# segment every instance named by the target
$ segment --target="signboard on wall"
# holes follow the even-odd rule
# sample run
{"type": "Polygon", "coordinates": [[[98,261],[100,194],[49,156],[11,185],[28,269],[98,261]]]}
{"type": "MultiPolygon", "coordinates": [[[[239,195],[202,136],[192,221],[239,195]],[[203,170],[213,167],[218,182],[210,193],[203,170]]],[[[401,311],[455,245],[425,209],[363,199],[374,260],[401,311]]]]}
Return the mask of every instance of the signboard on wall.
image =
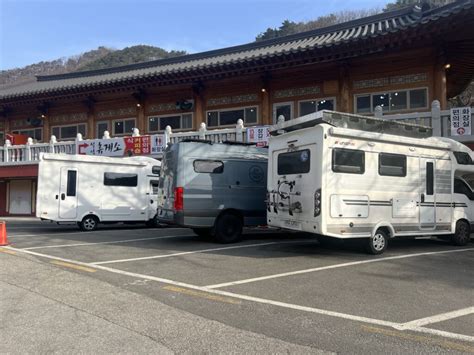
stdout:
{"type": "Polygon", "coordinates": [[[77,154],[85,155],[106,156],[115,157],[141,155],[159,154],[163,151],[166,145],[164,135],[154,135],[150,136],[128,137],[120,137],[108,139],[103,139],[83,140],[77,144],[77,154]]]}
{"type": "Polygon", "coordinates": [[[250,143],[255,143],[260,147],[268,146],[270,134],[270,126],[257,126],[259,127],[255,127],[247,128],[247,142],[250,143]]]}
{"type": "Polygon", "coordinates": [[[471,107],[462,107],[458,108],[451,108],[451,136],[462,136],[471,135],[472,120],[471,119],[472,112],[471,111],[471,107]]]}

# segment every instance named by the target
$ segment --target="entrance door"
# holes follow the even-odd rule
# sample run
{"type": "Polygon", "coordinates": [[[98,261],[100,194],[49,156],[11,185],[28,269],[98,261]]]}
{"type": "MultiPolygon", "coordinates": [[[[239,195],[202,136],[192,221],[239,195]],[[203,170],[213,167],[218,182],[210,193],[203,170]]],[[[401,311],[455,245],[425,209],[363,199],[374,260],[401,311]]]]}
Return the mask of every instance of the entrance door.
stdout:
{"type": "Polygon", "coordinates": [[[32,213],[31,204],[31,180],[12,180],[9,184],[9,213],[12,214],[28,214],[28,215],[32,213]]]}
{"type": "Polygon", "coordinates": [[[76,218],[77,212],[77,185],[78,181],[77,176],[77,170],[65,167],[61,167],[60,186],[59,193],[60,194],[56,195],[56,199],[59,199],[59,217],[62,219],[72,219],[76,218]]]}
{"type": "Polygon", "coordinates": [[[435,206],[436,202],[435,179],[435,160],[422,158],[420,160],[420,175],[421,179],[420,198],[420,229],[435,229],[436,225],[436,208],[435,206]]]}

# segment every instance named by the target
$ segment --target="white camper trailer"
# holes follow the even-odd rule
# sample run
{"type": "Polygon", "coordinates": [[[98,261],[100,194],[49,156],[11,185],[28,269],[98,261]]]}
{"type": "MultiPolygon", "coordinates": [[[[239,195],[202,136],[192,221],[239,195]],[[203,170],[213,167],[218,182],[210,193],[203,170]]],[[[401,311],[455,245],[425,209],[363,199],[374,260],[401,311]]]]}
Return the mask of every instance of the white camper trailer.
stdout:
{"type": "Polygon", "coordinates": [[[156,224],[157,198],[161,162],[150,157],[137,157],[117,158],[77,155],[55,154],[42,154],[40,158],[38,180],[36,216],[44,220],[48,220],[60,223],[76,222],[82,231],[90,231],[97,228],[98,223],[129,222],[145,222],[151,225],[156,224]]]}
{"type": "Polygon", "coordinates": [[[272,127],[269,150],[267,196],[267,221],[270,226],[315,233],[324,238],[364,238],[368,253],[379,254],[386,249],[389,237],[430,235],[449,237],[456,245],[464,245],[469,242],[470,233],[474,231],[474,173],[473,152],[467,147],[451,139],[431,137],[431,129],[426,127],[363,116],[326,111],[316,113],[278,124],[272,127]]]}

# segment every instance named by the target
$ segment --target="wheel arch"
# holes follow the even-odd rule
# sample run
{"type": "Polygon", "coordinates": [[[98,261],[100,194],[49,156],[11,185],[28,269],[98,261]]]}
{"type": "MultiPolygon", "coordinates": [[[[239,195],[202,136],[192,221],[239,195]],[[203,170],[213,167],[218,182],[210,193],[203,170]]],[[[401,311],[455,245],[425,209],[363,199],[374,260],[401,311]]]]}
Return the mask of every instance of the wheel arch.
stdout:
{"type": "Polygon", "coordinates": [[[101,222],[101,220],[100,215],[93,211],[89,211],[81,215],[81,218],[78,220],[81,221],[86,217],[90,215],[95,217],[97,218],[99,223],[101,222]]]}
{"type": "Polygon", "coordinates": [[[395,231],[391,223],[385,222],[379,222],[373,227],[371,235],[372,237],[376,235],[377,230],[381,229],[385,231],[390,239],[395,237],[395,231]]]}

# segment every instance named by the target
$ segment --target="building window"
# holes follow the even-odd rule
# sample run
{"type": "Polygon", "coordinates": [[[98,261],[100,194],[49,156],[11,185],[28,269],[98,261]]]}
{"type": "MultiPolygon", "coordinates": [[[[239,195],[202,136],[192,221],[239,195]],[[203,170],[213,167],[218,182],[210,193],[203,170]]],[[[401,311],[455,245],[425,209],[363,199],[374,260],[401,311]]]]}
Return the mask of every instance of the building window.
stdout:
{"type": "Polygon", "coordinates": [[[285,121],[291,120],[293,117],[293,103],[291,102],[287,102],[283,103],[275,103],[273,106],[273,122],[276,123],[278,122],[278,118],[282,115],[285,119],[285,121]]]}
{"type": "Polygon", "coordinates": [[[102,122],[97,122],[97,126],[96,124],[97,129],[96,130],[97,134],[97,138],[101,139],[104,135],[105,130],[106,131],[109,131],[109,122],[107,121],[100,121],[102,122]]]}
{"type": "Polygon", "coordinates": [[[113,123],[113,135],[132,135],[133,131],[133,130],[136,126],[135,121],[135,119],[123,119],[119,120],[114,120],[113,123]]]}
{"type": "Polygon", "coordinates": [[[420,89],[402,90],[379,93],[364,94],[356,95],[355,98],[356,113],[373,113],[376,106],[381,106],[384,112],[393,112],[411,109],[427,108],[427,97],[428,95],[426,87],[420,89]]]}
{"type": "Polygon", "coordinates": [[[333,98],[326,98],[324,99],[317,99],[304,101],[300,101],[299,104],[299,116],[303,116],[309,114],[322,110],[334,110],[335,108],[335,99],[333,98]]]}
{"type": "Polygon", "coordinates": [[[78,124],[76,125],[60,126],[52,127],[52,134],[55,135],[58,140],[70,139],[74,139],[76,138],[78,133],[81,133],[84,138],[86,135],[86,124],[78,124]]]}
{"type": "Polygon", "coordinates": [[[32,129],[16,130],[11,133],[25,135],[29,137],[30,138],[32,138],[37,141],[42,141],[42,128],[34,128],[32,129]]]}
{"type": "Polygon", "coordinates": [[[207,125],[210,127],[232,125],[236,125],[238,120],[238,119],[242,119],[245,124],[253,124],[257,123],[258,117],[258,111],[257,107],[247,107],[243,108],[237,108],[221,110],[211,111],[207,111],[207,125]]]}
{"type": "Polygon", "coordinates": [[[344,149],[337,148],[333,149],[332,160],[332,170],[335,172],[341,173],[360,174],[364,174],[365,170],[365,152],[360,150],[344,149]]]}
{"type": "Polygon", "coordinates": [[[148,118],[148,132],[164,131],[168,125],[173,129],[192,129],[192,123],[193,117],[192,113],[187,113],[185,114],[181,114],[161,116],[153,116],[148,118]]]}
{"type": "Polygon", "coordinates": [[[0,131],[0,145],[4,145],[5,141],[5,139],[4,132],[2,131],[0,131]]]}

